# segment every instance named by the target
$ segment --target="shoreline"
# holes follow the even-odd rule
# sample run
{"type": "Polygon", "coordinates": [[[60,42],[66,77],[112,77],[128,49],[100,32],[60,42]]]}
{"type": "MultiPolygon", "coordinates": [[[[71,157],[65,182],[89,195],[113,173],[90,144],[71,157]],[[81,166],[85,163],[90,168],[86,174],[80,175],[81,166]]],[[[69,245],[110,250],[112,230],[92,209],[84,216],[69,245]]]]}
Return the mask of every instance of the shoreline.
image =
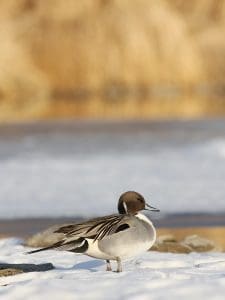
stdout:
{"type": "Polygon", "coordinates": [[[225,226],[215,227],[203,227],[197,226],[195,227],[190,227],[170,228],[157,228],[157,235],[159,236],[170,235],[174,236],[177,241],[180,242],[184,240],[187,236],[192,236],[196,235],[209,240],[213,242],[218,249],[222,252],[225,252],[225,238],[224,240],[225,232],[225,226]]]}
{"type": "MultiPolygon", "coordinates": [[[[198,213],[188,213],[184,214],[170,214],[162,216],[156,219],[153,215],[149,216],[158,230],[164,230],[166,229],[170,231],[178,232],[181,227],[185,231],[189,231],[190,228],[221,228],[225,227],[225,213],[210,214],[198,213]]],[[[26,237],[46,229],[54,225],[73,223],[77,222],[82,221],[89,218],[78,217],[54,217],[56,218],[46,217],[22,218],[14,219],[0,219],[0,236],[13,236],[26,237]]]]}

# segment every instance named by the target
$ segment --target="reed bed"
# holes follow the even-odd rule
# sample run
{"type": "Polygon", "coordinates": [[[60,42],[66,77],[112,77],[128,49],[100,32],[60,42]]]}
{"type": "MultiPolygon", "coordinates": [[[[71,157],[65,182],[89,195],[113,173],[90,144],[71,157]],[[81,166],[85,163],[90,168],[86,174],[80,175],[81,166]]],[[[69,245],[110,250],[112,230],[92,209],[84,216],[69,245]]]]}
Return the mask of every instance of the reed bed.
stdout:
{"type": "Polygon", "coordinates": [[[80,1],[64,0],[1,0],[0,8],[0,120],[45,118],[58,117],[122,117],[131,118],[190,117],[223,114],[225,110],[223,100],[214,100],[209,91],[211,86],[220,86],[220,97],[224,93],[225,79],[225,0],[176,0],[172,1],[166,0],[86,0],[80,1]],[[172,93],[165,94],[168,86],[176,87],[175,98],[172,93]],[[155,89],[159,91],[160,97],[154,94],[155,89]],[[196,90],[204,90],[200,94],[196,90]],[[208,96],[203,98],[202,93],[208,96]]]}

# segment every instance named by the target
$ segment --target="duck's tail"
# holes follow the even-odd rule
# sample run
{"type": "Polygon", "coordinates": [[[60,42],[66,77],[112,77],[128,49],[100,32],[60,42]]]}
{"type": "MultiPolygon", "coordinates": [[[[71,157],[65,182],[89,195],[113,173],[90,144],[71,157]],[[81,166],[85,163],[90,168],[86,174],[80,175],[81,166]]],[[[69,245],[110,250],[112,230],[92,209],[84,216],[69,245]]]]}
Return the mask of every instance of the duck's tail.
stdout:
{"type": "Polygon", "coordinates": [[[84,253],[88,248],[88,242],[85,240],[86,239],[81,237],[73,240],[70,239],[66,239],[66,238],[54,244],[47,247],[42,248],[30,251],[25,254],[32,254],[48,250],[70,251],[72,252],[79,253],[84,253]]]}

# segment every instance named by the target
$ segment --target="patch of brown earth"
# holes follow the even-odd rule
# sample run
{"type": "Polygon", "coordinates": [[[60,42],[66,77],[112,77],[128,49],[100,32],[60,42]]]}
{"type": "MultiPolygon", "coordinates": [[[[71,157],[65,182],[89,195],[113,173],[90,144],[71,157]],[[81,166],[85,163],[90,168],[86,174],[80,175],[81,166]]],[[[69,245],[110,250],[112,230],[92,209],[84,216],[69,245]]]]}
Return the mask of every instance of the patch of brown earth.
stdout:
{"type": "Polygon", "coordinates": [[[176,243],[185,247],[185,251],[189,252],[188,251],[188,247],[193,251],[199,252],[216,250],[214,251],[225,251],[225,227],[189,227],[187,228],[161,228],[157,229],[157,233],[158,237],[156,245],[160,246],[162,250],[166,248],[172,250],[176,247],[176,243]],[[162,236],[168,237],[162,241],[162,236]]]}

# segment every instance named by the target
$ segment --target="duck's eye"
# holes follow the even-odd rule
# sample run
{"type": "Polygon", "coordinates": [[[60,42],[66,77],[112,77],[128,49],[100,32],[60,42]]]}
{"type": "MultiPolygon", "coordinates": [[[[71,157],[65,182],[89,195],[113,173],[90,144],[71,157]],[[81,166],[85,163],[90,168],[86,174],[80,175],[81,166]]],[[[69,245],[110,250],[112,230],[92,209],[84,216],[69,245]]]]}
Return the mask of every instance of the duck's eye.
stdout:
{"type": "Polygon", "coordinates": [[[144,199],[140,198],[137,199],[142,203],[144,203],[144,199]]]}

